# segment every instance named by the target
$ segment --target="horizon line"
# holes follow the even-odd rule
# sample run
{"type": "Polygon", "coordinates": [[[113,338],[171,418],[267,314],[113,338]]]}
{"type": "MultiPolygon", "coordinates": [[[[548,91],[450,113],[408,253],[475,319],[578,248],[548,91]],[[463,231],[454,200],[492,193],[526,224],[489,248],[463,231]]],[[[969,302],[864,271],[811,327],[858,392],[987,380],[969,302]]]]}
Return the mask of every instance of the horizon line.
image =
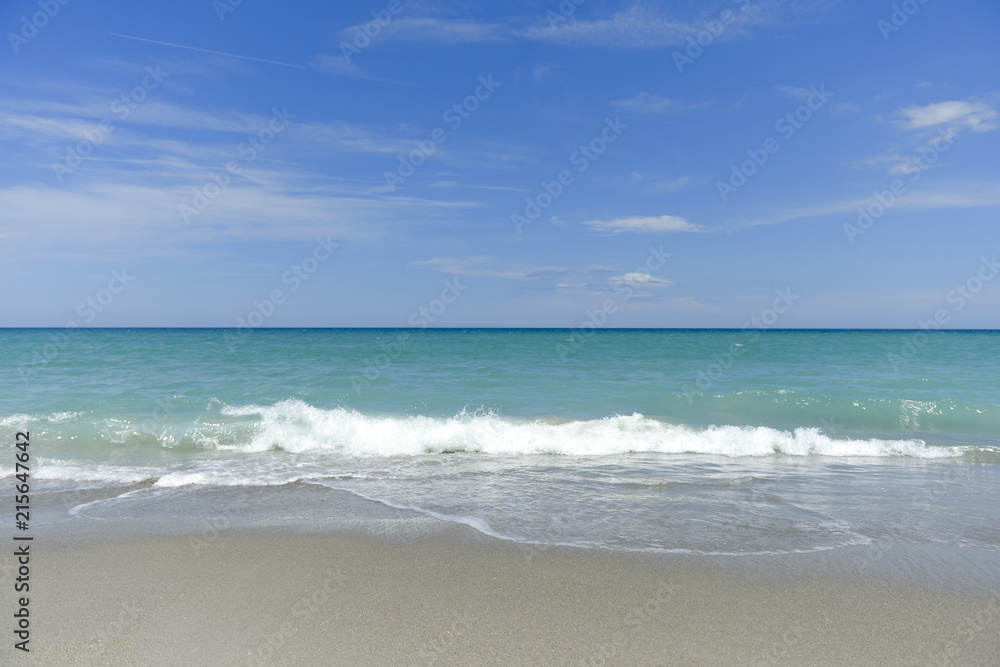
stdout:
{"type": "Polygon", "coordinates": [[[988,332],[1000,332],[1000,328],[930,328],[840,327],[769,327],[765,328],[757,327],[592,327],[526,326],[461,326],[439,327],[385,326],[295,326],[273,327],[191,326],[109,326],[105,327],[69,326],[0,326],[0,331],[37,330],[171,330],[263,331],[356,330],[382,330],[387,329],[419,331],[424,330],[449,331],[480,330],[491,331],[586,331],[590,332],[609,331],[748,331],[775,332],[810,331],[847,332],[851,331],[864,332],[961,332],[965,331],[988,332]]]}

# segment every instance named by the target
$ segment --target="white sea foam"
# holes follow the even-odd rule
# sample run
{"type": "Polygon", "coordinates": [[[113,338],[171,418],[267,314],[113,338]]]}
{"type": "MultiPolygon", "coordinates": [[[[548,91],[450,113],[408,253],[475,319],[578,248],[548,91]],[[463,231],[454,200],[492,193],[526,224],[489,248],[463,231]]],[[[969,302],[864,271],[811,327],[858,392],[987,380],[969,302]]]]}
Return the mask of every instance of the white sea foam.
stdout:
{"type": "Polygon", "coordinates": [[[49,415],[48,418],[49,422],[53,424],[60,424],[66,422],[72,421],[83,415],[83,412],[59,412],[49,415]]]}
{"type": "Polygon", "coordinates": [[[36,418],[26,414],[17,413],[8,417],[0,418],[0,428],[21,427],[28,423],[36,420],[36,418]]]}
{"type": "Polygon", "coordinates": [[[159,478],[154,486],[166,488],[172,488],[192,485],[229,486],[275,486],[297,481],[300,477],[294,476],[263,475],[260,471],[246,471],[242,474],[235,472],[227,472],[215,470],[204,470],[192,472],[176,472],[167,474],[159,478]]]}
{"type": "Polygon", "coordinates": [[[712,426],[702,429],[667,423],[638,414],[558,423],[503,418],[494,414],[461,414],[448,418],[417,416],[373,416],[342,408],[320,409],[298,400],[286,400],[271,406],[254,405],[222,408],[224,416],[259,416],[259,424],[248,441],[217,447],[223,450],[258,452],[276,449],[292,452],[333,452],[350,456],[407,456],[447,452],[472,452],[507,455],[528,454],[551,454],[573,456],[596,456],[640,452],[677,454],[688,453],[721,455],[729,457],[795,456],[874,457],[904,456],[922,458],[961,457],[964,448],[929,447],[923,440],[833,439],[816,428],[799,428],[789,432],[766,427],[712,426]]]}
{"type": "Polygon", "coordinates": [[[41,458],[32,473],[33,478],[40,480],[53,480],[83,482],[96,482],[118,484],[132,484],[156,477],[155,469],[106,465],[99,465],[58,461],[48,461],[41,458]]]}

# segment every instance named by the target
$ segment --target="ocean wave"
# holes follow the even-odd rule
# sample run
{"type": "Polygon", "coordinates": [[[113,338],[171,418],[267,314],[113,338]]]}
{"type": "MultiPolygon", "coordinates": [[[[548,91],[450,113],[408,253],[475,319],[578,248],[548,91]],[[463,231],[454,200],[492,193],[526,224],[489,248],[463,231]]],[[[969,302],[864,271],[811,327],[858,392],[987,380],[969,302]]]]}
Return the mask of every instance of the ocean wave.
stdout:
{"type": "MultiPolygon", "coordinates": [[[[178,415],[163,421],[136,418],[62,413],[41,416],[17,415],[6,420],[45,423],[36,433],[48,456],[59,459],[84,457],[127,468],[146,465],[171,453],[169,460],[176,462],[192,456],[199,458],[211,452],[225,456],[273,451],[354,457],[402,457],[434,454],[471,453],[495,455],[555,455],[579,457],[640,453],[718,455],[728,457],[906,457],[924,459],[963,457],[990,462],[1000,461],[998,448],[974,443],[949,446],[929,445],[920,438],[852,437],[836,437],[816,427],[778,428],[768,426],[718,425],[702,427],[673,423],[635,413],[576,420],[549,416],[530,419],[502,416],[490,411],[462,412],[451,417],[365,414],[346,407],[320,408],[294,398],[267,405],[238,405],[212,404],[199,414],[178,415]]],[[[13,467],[0,464],[0,477],[13,473],[13,467]]],[[[57,468],[46,474],[60,474],[57,468]]]]}
{"type": "Polygon", "coordinates": [[[0,428],[22,428],[27,424],[35,420],[36,418],[30,415],[18,413],[7,417],[0,417],[0,428]]]}
{"type": "Polygon", "coordinates": [[[106,484],[132,484],[156,479],[157,471],[152,468],[133,468],[109,465],[97,465],[74,462],[40,459],[32,474],[33,478],[37,480],[43,480],[83,482],[98,482],[106,484]]]}
{"type": "Polygon", "coordinates": [[[963,455],[964,447],[930,447],[921,439],[834,439],[815,428],[799,428],[789,431],[760,426],[712,426],[702,429],[660,421],[637,414],[555,423],[545,421],[504,418],[493,413],[464,413],[448,418],[420,416],[370,416],[345,408],[320,409],[295,399],[268,406],[255,405],[223,407],[222,415],[258,418],[258,424],[248,441],[217,446],[221,450],[260,452],[275,449],[291,452],[333,452],[350,456],[410,456],[460,452],[505,455],[543,454],[573,456],[597,456],[632,453],[709,454],[731,457],[796,456],[943,458],[963,455]]]}

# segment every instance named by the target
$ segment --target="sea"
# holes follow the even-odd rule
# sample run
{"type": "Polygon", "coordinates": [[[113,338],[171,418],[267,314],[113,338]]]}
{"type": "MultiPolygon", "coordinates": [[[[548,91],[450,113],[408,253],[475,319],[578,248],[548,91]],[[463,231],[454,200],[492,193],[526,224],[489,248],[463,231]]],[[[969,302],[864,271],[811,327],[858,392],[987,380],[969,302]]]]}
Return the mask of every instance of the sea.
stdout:
{"type": "Polygon", "coordinates": [[[900,569],[925,580],[958,579],[993,588],[1000,578],[1000,331],[483,329],[0,329],[0,483],[14,493],[17,431],[30,433],[30,484],[37,531],[64,536],[141,529],[210,537],[239,528],[305,531],[345,528],[402,533],[416,526],[452,526],[537,551],[557,545],[653,554],[682,554],[738,562],[750,558],[817,563],[820,555],[848,554],[850,567],[888,577],[900,569]]]}

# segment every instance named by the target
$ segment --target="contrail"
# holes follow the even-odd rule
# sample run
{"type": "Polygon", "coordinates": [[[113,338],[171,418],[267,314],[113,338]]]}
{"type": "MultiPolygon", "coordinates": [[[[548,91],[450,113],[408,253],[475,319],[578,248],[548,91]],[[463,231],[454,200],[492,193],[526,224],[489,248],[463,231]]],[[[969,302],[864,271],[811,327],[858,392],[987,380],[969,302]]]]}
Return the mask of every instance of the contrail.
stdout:
{"type": "Polygon", "coordinates": [[[172,43],[108,32],[92,30],[94,32],[139,41],[185,49],[218,55],[253,61],[301,69],[307,69],[305,66],[282,62],[223,52],[172,43]]]}

